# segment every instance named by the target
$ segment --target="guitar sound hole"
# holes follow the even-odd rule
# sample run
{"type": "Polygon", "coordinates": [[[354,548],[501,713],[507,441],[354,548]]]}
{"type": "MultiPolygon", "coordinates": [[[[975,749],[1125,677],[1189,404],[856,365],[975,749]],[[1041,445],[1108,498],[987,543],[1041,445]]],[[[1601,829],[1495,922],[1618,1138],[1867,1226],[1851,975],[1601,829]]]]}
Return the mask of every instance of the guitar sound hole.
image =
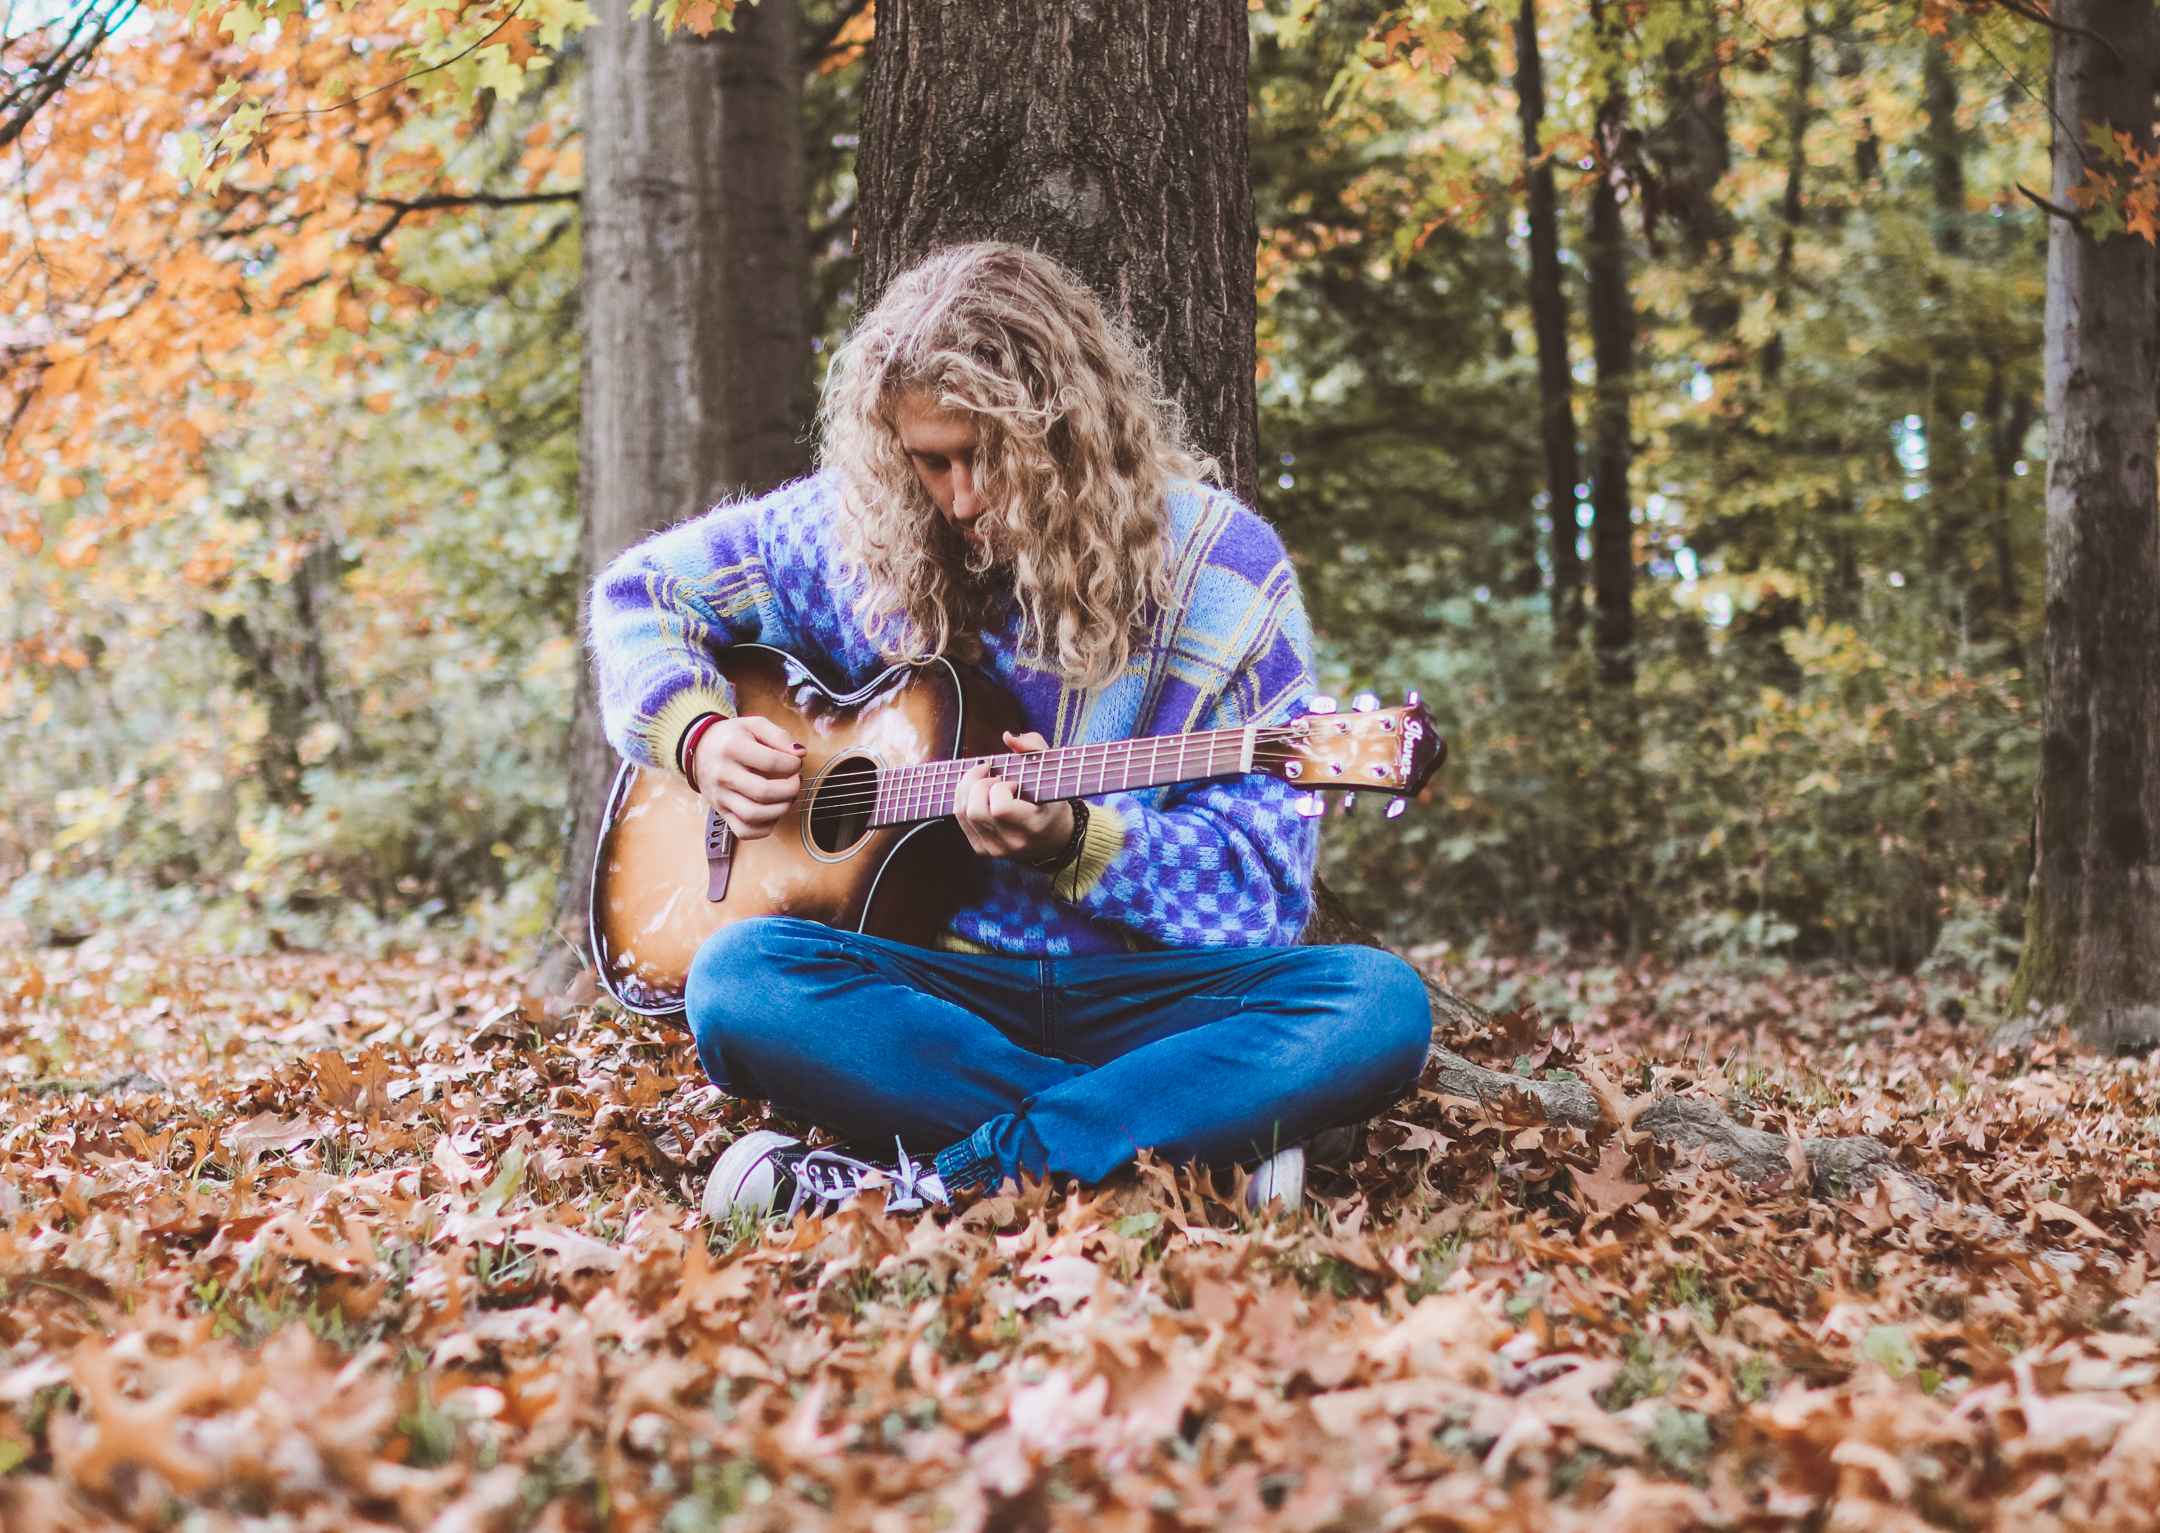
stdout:
{"type": "Polygon", "coordinates": [[[831,763],[819,779],[809,815],[808,830],[811,841],[818,850],[829,855],[844,852],[861,840],[869,829],[876,788],[877,770],[875,762],[867,756],[848,756],[831,763]]]}

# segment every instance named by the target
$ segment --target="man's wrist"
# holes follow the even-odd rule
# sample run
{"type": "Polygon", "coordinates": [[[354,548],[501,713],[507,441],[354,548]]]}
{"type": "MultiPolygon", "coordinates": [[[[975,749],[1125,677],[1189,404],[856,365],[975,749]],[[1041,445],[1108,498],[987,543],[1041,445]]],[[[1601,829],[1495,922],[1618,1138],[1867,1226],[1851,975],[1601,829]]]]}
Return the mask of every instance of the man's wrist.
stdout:
{"type": "Polygon", "coordinates": [[[1070,866],[1079,856],[1085,836],[1089,813],[1088,807],[1084,801],[1075,799],[1063,802],[1070,816],[1069,828],[1055,850],[1047,856],[1029,860],[1029,866],[1040,872],[1053,875],[1070,866]]]}

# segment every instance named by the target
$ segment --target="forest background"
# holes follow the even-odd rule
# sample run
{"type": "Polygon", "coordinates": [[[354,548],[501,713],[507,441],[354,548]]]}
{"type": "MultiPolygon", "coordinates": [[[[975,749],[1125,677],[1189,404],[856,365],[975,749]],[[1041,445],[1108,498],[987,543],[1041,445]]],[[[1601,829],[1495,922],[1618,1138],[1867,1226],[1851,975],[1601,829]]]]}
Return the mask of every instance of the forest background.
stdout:
{"type": "Polygon", "coordinates": [[[706,42],[629,21],[627,0],[210,4],[69,0],[0,21],[0,422],[8,622],[0,929],[0,1521],[16,1526],[1246,1528],[2147,1528],[2160,1493],[2160,1131],[2150,997],[2154,717],[2154,78],[2150,0],[2009,4],[1209,4],[1037,4],[1038,32],[996,33],[1010,0],[662,5],[706,42]],[[1249,1208],[1243,1171],[1140,1164],[1098,1186],[1003,1188],[895,1218],[874,1191],[827,1215],[706,1222],[698,1190],[721,1147],[778,1119],[709,1085],[681,1028],[532,983],[569,942],[597,754],[575,627],[581,570],[711,495],[800,468],[815,364],[894,265],[977,214],[976,232],[1039,234],[1131,307],[1202,430],[1299,559],[1330,687],[1422,687],[1457,746],[1438,791],[1402,819],[1328,822],[1328,878],[1434,979],[1435,1047],[1425,1078],[1285,1208],[1249,1208]],[[1173,185],[1143,109],[1062,168],[1036,151],[1100,111],[1087,59],[1135,60],[1190,87],[1173,185]],[[2026,990],[2075,974],[2082,1046],[2042,1022],[2015,1048],[1991,1030],[2027,911],[2026,990]],[[1258,284],[1258,419],[1243,401],[1250,276],[1258,284]],[[1108,252],[1073,236],[1099,215],[1137,237],[1108,252]]]}
{"type": "MultiPolygon", "coordinates": [[[[2018,187],[2047,185],[2047,29],[1995,9],[1843,4],[1634,7],[1617,55],[1597,7],[1544,7],[1542,159],[1525,160],[1517,16],[1491,9],[1273,2],[1253,8],[1250,130],[1260,234],[1260,503],[1297,558],[1332,686],[1424,689],[1456,751],[1430,806],[1398,822],[1329,821],[1326,872],[1383,936],[1456,954],[1537,949],[1874,963],[1969,981],[2015,963],[2029,866],[2044,478],[2040,348],[2047,220],[2018,187]],[[1634,336],[1623,393],[1627,533],[1617,576],[1591,546],[1598,367],[1587,262],[1598,186],[1613,188],[1634,336]],[[1525,166],[1553,173],[1582,471],[1556,504],[1541,436],[1525,166]],[[1584,632],[1581,587],[1617,579],[1632,633],[1584,632]]],[[[59,96],[13,131],[6,238],[6,644],[0,664],[0,918],[37,943],[121,943],[158,930],[200,949],[542,944],[555,911],[577,644],[580,8],[439,11],[435,78],[409,78],[412,16],[366,4],[299,25],[212,6],[196,20],[102,6],[117,28],[59,96]]],[[[801,14],[816,347],[822,357],[853,315],[852,129],[875,12],[812,0],[801,14]]]]}

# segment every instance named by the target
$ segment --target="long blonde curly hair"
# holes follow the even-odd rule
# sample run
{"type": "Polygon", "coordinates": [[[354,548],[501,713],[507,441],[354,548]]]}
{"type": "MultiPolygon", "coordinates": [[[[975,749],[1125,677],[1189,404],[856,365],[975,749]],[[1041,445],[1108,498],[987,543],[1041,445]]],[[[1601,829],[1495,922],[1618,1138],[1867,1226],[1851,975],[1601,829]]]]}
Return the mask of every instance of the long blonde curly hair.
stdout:
{"type": "Polygon", "coordinates": [[[1185,449],[1176,402],[1164,397],[1138,344],[1083,285],[1047,256],[1011,244],[982,242],[941,249],[896,278],[831,361],[820,414],[820,467],[838,472],[845,490],[839,534],[845,556],[863,578],[858,606],[885,653],[896,661],[979,656],[981,631],[1002,624],[1007,600],[1019,607],[1022,650],[1077,686],[1098,687],[1120,675],[1171,591],[1165,491],[1172,480],[1212,477],[1216,466],[1185,449]],[[894,417],[899,400],[912,393],[973,417],[980,439],[974,462],[984,538],[972,548],[936,507],[902,450],[894,417]]]}

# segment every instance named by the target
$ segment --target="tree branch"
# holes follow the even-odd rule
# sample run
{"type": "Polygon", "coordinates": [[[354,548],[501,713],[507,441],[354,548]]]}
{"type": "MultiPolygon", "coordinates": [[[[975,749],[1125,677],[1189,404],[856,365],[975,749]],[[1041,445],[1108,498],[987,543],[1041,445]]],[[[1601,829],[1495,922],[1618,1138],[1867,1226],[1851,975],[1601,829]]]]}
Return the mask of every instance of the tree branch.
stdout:
{"type": "Polygon", "coordinates": [[[363,248],[377,254],[407,216],[412,213],[464,207],[515,207],[578,202],[582,197],[580,191],[563,192],[501,195],[495,194],[439,194],[413,199],[401,199],[366,197],[360,200],[365,204],[387,207],[393,211],[384,226],[363,242],[363,248]]]}
{"type": "Polygon", "coordinates": [[[2122,54],[2108,38],[2084,26],[2058,21],[2046,14],[2010,0],[1994,0],[1995,4],[2006,11],[2060,33],[2080,36],[2099,45],[2106,50],[2119,66],[2125,62],[2122,54]]]}
{"type": "MultiPolygon", "coordinates": [[[[51,102],[89,62],[106,39],[132,17],[139,0],[93,0],[74,15],[63,36],[0,94],[0,149],[9,146],[25,131],[38,112],[51,102]]],[[[1,51],[21,38],[0,38],[1,51]]]]}
{"type": "Polygon", "coordinates": [[[2020,182],[2015,184],[2016,190],[2044,212],[2069,222],[2081,229],[2086,221],[2086,215],[2057,204],[2035,192],[2020,182]]]}
{"type": "Polygon", "coordinates": [[[581,192],[573,190],[560,192],[521,194],[439,194],[411,199],[365,197],[360,200],[366,204],[392,208],[402,216],[416,212],[465,207],[501,208],[579,202],[581,192]]]}

